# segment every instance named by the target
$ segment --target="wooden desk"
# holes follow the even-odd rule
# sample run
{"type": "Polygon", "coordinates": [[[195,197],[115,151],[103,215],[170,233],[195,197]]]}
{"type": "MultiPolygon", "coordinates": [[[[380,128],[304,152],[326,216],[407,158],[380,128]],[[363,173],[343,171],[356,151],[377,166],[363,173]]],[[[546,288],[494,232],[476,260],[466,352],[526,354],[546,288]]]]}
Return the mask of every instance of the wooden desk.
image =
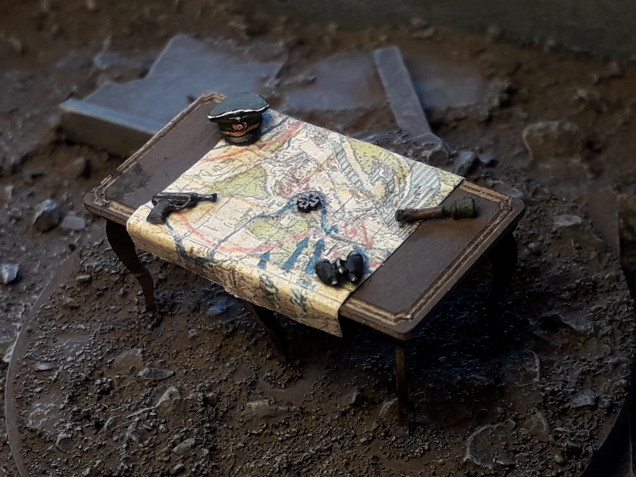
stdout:
{"type": "MultiPolygon", "coordinates": [[[[490,316],[494,316],[496,305],[516,266],[517,248],[512,233],[523,214],[524,204],[517,200],[464,181],[444,202],[472,196],[479,214],[475,219],[455,221],[449,220],[422,222],[418,228],[386,262],[349,296],[340,309],[340,320],[348,319],[371,327],[394,338],[396,342],[397,383],[401,420],[406,419],[406,369],[404,355],[404,344],[435,307],[482,258],[489,257],[493,265],[494,284],[487,305],[490,316]]],[[[137,257],[134,244],[126,232],[125,223],[136,208],[149,201],[156,192],[162,191],[213,147],[220,139],[217,127],[206,119],[207,112],[222,98],[213,92],[199,98],[84,198],[87,209],[107,219],[107,237],[114,251],[142,285],[147,307],[154,307],[154,286],[151,276],[137,257]]],[[[283,343],[280,325],[267,310],[255,307],[256,317],[283,343]]]]}

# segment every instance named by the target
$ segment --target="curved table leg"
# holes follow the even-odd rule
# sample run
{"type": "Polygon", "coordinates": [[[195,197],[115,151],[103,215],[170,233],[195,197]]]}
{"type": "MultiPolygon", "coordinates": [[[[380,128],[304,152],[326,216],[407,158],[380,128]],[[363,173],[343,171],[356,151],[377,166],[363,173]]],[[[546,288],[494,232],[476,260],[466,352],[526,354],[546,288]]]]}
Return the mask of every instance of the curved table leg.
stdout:
{"type": "Polygon", "coordinates": [[[150,274],[137,255],[135,245],[124,226],[112,221],[107,220],[106,225],[106,233],[109,243],[116,254],[121,261],[137,280],[142,288],[145,300],[146,309],[151,310],[155,308],[154,293],[154,284],[150,274]]]}
{"type": "Polygon", "coordinates": [[[405,427],[408,423],[408,391],[407,380],[406,361],[405,350],[406,342],[395,338],[395,370],[398,405],[398,412],[399,424],[405,427]]]}
{"type": "Polygon", "coordinates": [[[489,256],[492,265],[493,279],[492,287],[487,300],[486,309],[489,326],[494,330],[498,329],[497,311],[499,303],[511,279],[516,268],[518,253],[517,243],[511,231],[509,234],[505,235],[491,252],[489,256]]]}
{"type": "Polygon", "coordinates": [[[257,322],[270,334],[278,348],[281,351],[286,362],[290,363],[289,349],[284,329],[274,315],[272,311],[263,307],[245,301],[245,306],[253,315],[257,322]]]}

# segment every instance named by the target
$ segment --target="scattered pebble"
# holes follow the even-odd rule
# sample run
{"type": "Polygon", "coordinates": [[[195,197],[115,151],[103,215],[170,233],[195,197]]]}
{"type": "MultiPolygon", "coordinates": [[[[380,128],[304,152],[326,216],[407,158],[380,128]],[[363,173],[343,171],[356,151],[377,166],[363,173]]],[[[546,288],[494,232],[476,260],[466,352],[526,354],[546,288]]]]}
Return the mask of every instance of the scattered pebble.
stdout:
{"type": "Polygon", "coordinates": [[[554,227],[558,229],[562,229],[575,227],[582,226],[583,220],[580,216],[574,215],[564,214],[566,215],[559,215],[555,216],[554,221],[554,227]]]}
{"type": "Polygon", "coordinates": [[[592,407],[596,404],[597,396],[595,392],[591,390],[587,389],[576,394],[573,398],[570,404],[573,409],[577,409],[588,408],[592,407]]]}
{"type": "Polygon", "coordinates": [[[501,181],[493,181],[491,187],[495,191],[514,198],[521,200],[525,200],[525,194],[517,188],[513,187],[506,183],[501,181]]]}
{"type": "Polygon", "coordinates": [[[16,281],[19,273],[19,265],[11,263],[2,263],[0,266],[0,280],[2,284],[6,285],[15,281],[16,281]]]}
{"type": "Polygon", "coordinates": [[[466,177],[477,163],[477,158],[476,154],[472,151],[468,150],[464,150],[459,152],[454,162],[454,173],[463,177],[466,177]]]}
{"type": "Polygon", "coordinates": [[[173,452],[178,455],[183,455],[190,451],[194,446],[196,442],[195,438],[188,438],[173,448],[173,452]]]}
{"type": "Polygon", "coordinates": [[[166,379],[174,375],[176,373],[172,370],[157,368],[143,368],[138,374],[138,376],[148,380],[152,380],[154,381],[166,379]]]}
{"type": "Polygon", "coordinates": [[[36,229],[41,232],[46,232],[56,227],[61,223],[64,214],[59,208],[56,202],[51,199],[47,199],[36,206],[33,220],[33,224],[36,229]]]}
{"type": "Polygon", "coordinates": [[[90,274],[81,274],[76,276],[76,282],[79,284],[83,284],[90,283],[92,279],[92,278],[90,274]]]}
{"type": "Polygon", "coordinates": [[[61,228],[65,230],[80,231],[85,229],[86,225],[86,220],[82,217],[76,215],[70,214],[64,215],[64,217],[60,225],[61,228]]]}

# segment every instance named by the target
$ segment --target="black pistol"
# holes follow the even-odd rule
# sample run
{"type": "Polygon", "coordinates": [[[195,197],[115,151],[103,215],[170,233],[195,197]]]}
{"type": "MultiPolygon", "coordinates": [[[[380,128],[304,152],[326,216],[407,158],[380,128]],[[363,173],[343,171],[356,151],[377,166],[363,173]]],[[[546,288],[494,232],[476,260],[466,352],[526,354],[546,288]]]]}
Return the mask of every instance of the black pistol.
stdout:
{"type": "Polygon", "coordinates": [[[204,201],[215,202],[217,199],[217,193],[205,194],[177,192],[159,192],[153,196],[152,200],[153,208],[147,216],[147,222],[154,224],[163,224],[170,213],[187,208],[193,207],[199,203],[204,201]]]}

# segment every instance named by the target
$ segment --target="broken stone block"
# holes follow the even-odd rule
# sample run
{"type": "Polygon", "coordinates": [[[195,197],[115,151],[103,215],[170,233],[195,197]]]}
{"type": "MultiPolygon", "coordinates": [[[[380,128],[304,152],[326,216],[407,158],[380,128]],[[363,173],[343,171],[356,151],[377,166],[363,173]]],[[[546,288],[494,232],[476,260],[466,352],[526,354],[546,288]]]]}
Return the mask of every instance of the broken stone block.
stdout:
{"type": "MultiPolygon", "coordinates": [[[[221,45],[204,42],[185,35],[176,35],[168,43],[148,72],[145,78],[124,83],[109,82],[101,86],[98,90],[81,100],[71,98],[61,105],[61,126],[70,139],[96,146],[118,154],[127,155],[135,151],[160,129],[205,91],[215,91],[228,95],[249,91],[262,91],[271,80],[275,78],[284,63],[277,58],[282,52],[281,48],[270,44],[258,51],[259,46],[243,47],[229,43],[221,45]]],[[[112,59],[104,55],[97,60],[98,65],[107,66],[112,59]]]]}
{"type": "Polygon", "coordinates": [[[82,217],[75,215],[69,214],[64,217],[60,225],[61,228],[67,230],[80,231],[85,229],[86,225],[86,220],[82,217]]]}
{"type": "Polygon", "coordinates": [[[41,232],[46,232],[54,228],[60,224],[63,218],[63,213],[55,201],[51,199],[47,199],[36,206],[33,222],[34,227],[41,232]]]}

